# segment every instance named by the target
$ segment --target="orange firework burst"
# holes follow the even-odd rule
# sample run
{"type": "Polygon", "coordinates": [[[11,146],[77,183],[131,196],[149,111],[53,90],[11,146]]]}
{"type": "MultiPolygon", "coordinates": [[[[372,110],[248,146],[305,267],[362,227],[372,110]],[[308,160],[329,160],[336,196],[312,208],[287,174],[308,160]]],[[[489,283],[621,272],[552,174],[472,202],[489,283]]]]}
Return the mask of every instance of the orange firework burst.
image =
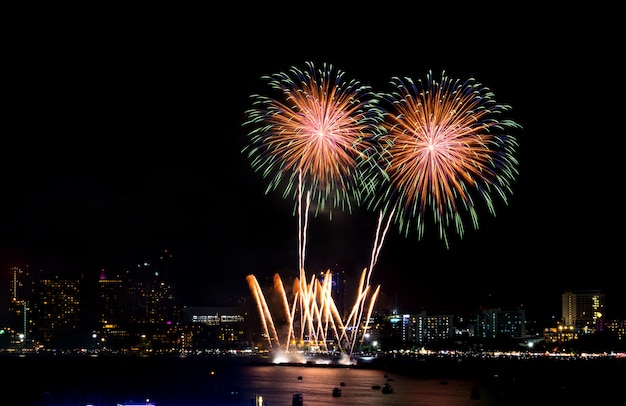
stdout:
{"type": "Polygon", "coordinates": [[[251,95],[254,107],[246,112],[248,119],[243,125],[253,126],[249,134],[251,142],[244,150],[251,159],[253,169],[262,173],[264,178],[271,179],[267,191],[284,187],[283,195],[297,198],[302,191],[309,193],[311,201],[316,204],[316,211],[338,207],[352,211],[352,205],[361,203],[363,178],[362,167],[377,145],[373,141],[380,129],[379,125],[382,120],[382,111],[376,107],[376,99],[368,86],[361,85],[357,80],[344,81],[344,72],[333,70],[332,65],[323,64],[320,70],[309,62],[305,71],[292,66],[289,72],[283,72],[264,77],[272,88],[279,91],[278,98],[256,95],[251,95]]]}
{"type": "Polygon", "coordinates": [[[517,175],[517,162],[515,155],[518,141],[506,130],[521,127],[511,120],[497,120],[498,116],[510,109],[509,105],[497,104],[490,90],[472,79],[463,82],[448,78],[443,71],[441,81],[437,81],[429,71],[426,82],[415,82],[408,78],[392,78],[391,83],[395,90],[384,97],[389,106],[386,113],[385,122],[386,133],[381,140],[385,147],[381,160],[383,169],[388,177],[380,194],[372,197],[372,204],[394,213],[394,220],[406,234],[411,223],[415,220],[419,238],[423,236],[425,214],[430,207],[441,238],[449,245],[446,230],[452,225],[461,238],[464,232],[463,215],[468,214],[475,229],[478,225],[476,196],[486,204],[490,213],[496,215],[491,195],[494,191],[507,204],[507,196],[511,194],[510,184],[517,175]]]}

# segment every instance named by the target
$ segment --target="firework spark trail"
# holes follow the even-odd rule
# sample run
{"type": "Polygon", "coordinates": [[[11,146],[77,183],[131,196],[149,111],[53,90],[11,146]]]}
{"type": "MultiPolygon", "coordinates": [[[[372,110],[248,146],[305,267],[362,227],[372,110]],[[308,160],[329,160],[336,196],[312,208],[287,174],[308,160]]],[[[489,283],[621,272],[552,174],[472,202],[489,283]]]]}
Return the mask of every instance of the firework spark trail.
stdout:
{"type": "MultiPolygon", "coordinates": [[[[375,240],[373,245],[372,254],[365,284],[361,283],[359,286],[359,297],[364,294],[363,289],[369,288],[371,276],[381,250],[383,243],[391,222],[393,214],[393,208],[391,214],[387,218],[385,226],[381,234],[381,225],[385,217],[383,210],[380,211],[375,240]]],[[[356,320],[362,320],[365,303],[365,296],[359,301],[358,315],[356,320]]],[[[371,314],[372,308],[378,295],[379,286],[378,286],[375,293],[370,300],[370,307],[369,314],[371,314]]],[[[370,316],[368,315],[367,317],[364,331],[366,331],[370,316]]],[[[354,344],[351,346],[350,355],[351,355],[354,348],[354,344]]],[[[355,339],[351,341],[355,344],[355,339]]]]}
{"type": "Polygon", "coordinates": [[[351,333],[349,352],[349,355],[352,356],[357,341],[362,314],[361,310],[371,286],[366,286],[360,293],[354,306],[353,311],[354,322],[351,324],[347,324],[354,327],[351,333]]]}
{"type": "Polygon", "coordinates": [[[393,208],[390,216],[388,216],[385,226],[381,234],[381,225],[385,216],[382,210],[379,214],[379,218],[377,227],[376,231],[375,240],[373,246],[371,259],[367,278],[366,285],[370,285],[370,280],[374,267],[377,262],[380,251],[382,248],[384,240],[389,228],[393,215],[394,209],[393,208]]]}
{"type": "MultiPolygon", "coordinates": [[[[281,300],[282,306],[288,321],[288,332],[284,344],[284,348],[288,353],[292,340],[296,343],[295,328],[294,330],[295,315],[299,308],[301,313],[298,340],[302,344],[307,336],[309,337],[309,344],[318,346],[321,351],[329,352],[327,341],[330,331],[337,340],[340,349],[346,348],[345,343],[349,342],[345,327],[332,296],[332,272],[327,271],[322,283],[312,275],[310,284],[301,283],[304,279],[295,280],[293,292],[294,296],[290,311],[289,302],[282,281],[278,274],[274,274],[274,290],[281,300]],[[305,298],[300,300],[300,296],[305,298]]],[[[268,338],[268,344],[271,350],[274,346],[274,341],[280,350],[282,345],[275,326],[272,314],[256,278],[254,275],[247,275],[247,281],[259,309],[263,330],[268,338]]]]}
{"type": "Polygon", "coordinates": [[[280,341],[273,321],[272,316],[261,289],[256,278],[252,275],[248,275],[246,278],[251,290],[253,293],[261,316],[261,320],[265,331],[268,336],[268,343],[270,348],[272,348],[272,339],[274,339],[279,347],[280,349],[280,341]]]}
{"type": "Polygon", "coordinates": [[[323,314],[322,317],[324,326],[323,330],[326,332],[331,330],[333,334],[341,343],[341,334],[339,331],[345,332],[345,329],[334,300],[332,294],[333,279],[332,274],[329,269],[325,274],[322,286],[323,286],[322,295],[320,302],[323,310],[323,314]]]}
{"type": "Polygon", "coordinates": [[[411,224],[415,221],[419,239],[423,237],[426,212],[431,209],[433,219],[439,230],[439,236],[449,249],[447,229],[452,226],[462,239],[464,233],[463,214],[468,214],[475,229],[478,229],[478,216],[473,191],[485,203],[490,213],[495,216],[495,208],[490,194],[493,190],[507,205],[507,196],[512,193],[510,185],[518,173],[516,156],[517,140],[506,131],[522,127],[511,119],[497,120],[498,116],[510,110],[510,106],[496,103],[490,90],[472,79],[463,82],[448,78],[444,70],[441,81],[437,81],[429,71],[426,82],[416,82],[409,78],[392,77],[391,84],[395,90],[383,96],[388,105],[384,125],[386,130],[380,141],[386,146],[381,164],[388,178],[383,190],[370,201],[374,207],[380,207],[385,211],[395,210],[394,221],[398,223],[401,231],[407,235],[411,224]]]}
{"type": "MultiPolygon", "coordinates": [[[[294,295],[294,299],[292,305],[291,313],[290,314],[288,330],[288,337],[290,337],[295,341],[294,321],[297,308],[297,304],[299,303],[300,298],[300,294],[301,293],[297,292],[294,295]]],[[[287,340],[285,350],[289,352],[289,348],[290,340],[287,340]]],[[[285,301],[287,301],[287,297],[285,295],[285,301]]]]}
{"type": "MultiPolygon", "coordinates": [[[[303,232],[306,228],[303,223],[302,200],[302,174],[300,171],[299,176],[298,198],[297,202],[298,218],[298,268],[298,271],[304,269],[304,265],[305,251],[304,253],[305,242],[303,232]]],[[[307,202],[309,200],[307,197],[307,202]]]]}
{"type": "Polygon", "coordinates": [[[318,292],[316,293],[318,296],[315,303],[319,303],[318,311],[320,324],[318,324],[319,336],[322,337],[322,341],[326,346],[326,332],[329,331],[330,324],[328,308],[328,300],[330,296],[331,290],[329,289],[332,278],[329,278],[329,273],[327,272],[321,284],[317,281],[316,281],[318,292]]]}
{"type": "Polygon", "coordinates": [[[329,311],[330,309],[332,323],[332,327],[334,334],[337,340],[340,345],[345,339],[347,339],[345,326],[337,308],[336,304],[334,300],[329,300],[329,311]]]}
{"type": "MultiPolygon", "coordinates": [[[[361,335],[361,343],[362,345],[369,326],[369,321],[374,308],[374,305],[377,299],[380,289],[380,285],[377,287],[370,300],[370,304],[367,312],[363,330],[364,332],[365,333],[361,335]]],[[[352,353],[349,354],[352,355],[352,353]]]]}
{"type": "Polygon", "coordinates": [[[299,254],[299,269],[302,270],[304,269],[305,256],[306,252],[305,252],[307,237],[306,231],[308,227],[308,215],[310,207],[310,192],[307,192],[306,197],[306,204],[303,212],[302,207],[302,175],[300,172],[299,176],[298,197],[297,209],[298,207],[298,232],[299,254]]]}
{"type": "MultiPolygon", "coordinates": [[[[276,273],[274,276],[274,288],[278,293],[279,298],[281,301],[287,320],[292,320],[294,316],[290,310],[288,299],[281,279],[279,274],[276,273]]],[[[288,343],[291,339],[295,338],[292,328],[292,324],[290,323],[288,328],[289,328],[286,341],[288,343]]]]}
{"type": "Polygon", "coordinates": [[[315,319],[312,314],[312,306],[313,306],[315,297],[312,291],[314,286],[315,278],[314,274],[311,277],[311,283],[307,285],[305,279],[303,288],[305,295],[303,296],[305,299],[303,303],[304,313],[304,321],[303,325],[306,328],[302,330],[301,336],[301,340],[304,341],[305,336],[308,331],[309,335],[309,340],[316,340],[316,337],[314,337],[315,327],[315,319]]]}
{"type": "MultiPolygon", "coordinates": [[[[362,306],[370,286],[364,286],[367,270],[368,269],[364,269],[361,275],[357,291],[357,298],[350,314],[347,319],[346,326],[357,326],[359,325],[362,306]]],[[[350,343],[350,356],[356,340],[355,334],[358,334],[358,328],[351,330],[349,339],[350,343]]]]}
{"type": "Polygon", "coordinates": [[[311,305],[314,324],[315,340],[319,343],[323,343],[324,350],[327,350],[326,345],[326,336],[324,326],[324,319],[323,315],[324,309],[324,303],[325,299],[322,284],[313,275],[312,282],[312,300],[310,304],[311,305]]]}

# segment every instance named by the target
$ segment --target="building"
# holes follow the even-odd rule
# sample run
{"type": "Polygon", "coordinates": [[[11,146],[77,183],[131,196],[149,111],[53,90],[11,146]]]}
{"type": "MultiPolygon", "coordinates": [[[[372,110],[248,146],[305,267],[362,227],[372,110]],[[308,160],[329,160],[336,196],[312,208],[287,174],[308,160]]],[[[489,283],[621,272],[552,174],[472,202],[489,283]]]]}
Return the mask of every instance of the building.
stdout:
{"type": "Polygon", "coordinates": [[[454,334],[453,319],[455,318],[450,314],[428,314],[425,310],[415,314],[410,314],[395,315],[389,318],[389,322],[394,326],[394,330],[399,331],[403,342],[415,344],[420,346],[429,345],[446,342],[452,338],[454,334]]]}
{"type": "Polygon", "coordinates": [[[30,299],[32,296],[32,280],[27,268],[13,267],[9,268],[10,276],[9,293],[10,299],[7,316],[7,322],[4,328],[7,342],[2,343],[9,348],[20,348],[29,347],[29,343],[32,338],[31,336],[32,330],[29,325],[30,305],[30,299]]]}
{"type": "Polygon", "coordinates": [[[182,311],[187,345],[186,349],[194,351],[241,349],[253,346],[248,325],[247,308],[243,306],[215,306],[211,307],[195,306],[185,306],[182,311]]]}
{"type": "Polygon", "coordinates": [[[80,328],[81,324],[81,279],[69,278],[61,278],[57,276],[40,276],[36,282],[36,293],[32,301],[31,321],[36,340],[46,347],[59,348],[71,348],[77,346],[86,338],[81,336],[80,328]]]}
{"type": "Polygon", "coordinates": [[[484,309],[477,315],[476,336],[481,339],[491,340],[498,339],[518,339],[526,337],[525,324],[525,309],[514,309],[504,310],[500,308],[494,309],[484,309]]]}
{"type": "Polygon", "coordinates": [[[567,290],[562,295],[562,324],[569,328],[573,328],[584,334],[595,332],[600,321],[604,319],[605,315],[605,295],[602,291],[596,290],[587,290],[577,291],[567,290]]]}

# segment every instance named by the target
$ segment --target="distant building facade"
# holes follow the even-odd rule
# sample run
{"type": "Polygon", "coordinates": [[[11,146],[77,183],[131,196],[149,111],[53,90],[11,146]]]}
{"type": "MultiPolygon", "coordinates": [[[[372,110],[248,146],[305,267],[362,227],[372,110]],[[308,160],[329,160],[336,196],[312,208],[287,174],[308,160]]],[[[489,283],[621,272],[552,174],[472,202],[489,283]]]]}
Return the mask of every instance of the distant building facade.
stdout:
{"type": "Polygon", "coordinates": [[[517,339],[526,337],[526,331],[525,327],[526,321],[525,309],[506,309],[496,308],[494,309],[483,309],[477,316],[476,333],[476,337],[483,339],[501,339],[506,338],[517,339]]]}
{"type": "Polygon", "coordinates": [[[599,323],[605,318],[605,296],[604,292],[597,290],[585,290],[577,291],[567,290],[562,295],[562,322],[564,326],[572,327],[582,332],[589,333],[595,332],[599,323]]]}

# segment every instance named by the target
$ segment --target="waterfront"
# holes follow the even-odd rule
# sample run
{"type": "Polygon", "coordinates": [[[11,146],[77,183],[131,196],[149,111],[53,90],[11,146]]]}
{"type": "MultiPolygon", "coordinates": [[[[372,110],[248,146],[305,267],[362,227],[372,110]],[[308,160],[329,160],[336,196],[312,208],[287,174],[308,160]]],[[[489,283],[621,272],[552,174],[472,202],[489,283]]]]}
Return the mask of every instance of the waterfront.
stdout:
{"type": "Polygon", "coordinates": [[[622,360],[489,360],[464,359],[394,360],[377,365],[350,366],[277,365],[232,358],[158,357],[120,357],[13,356],[0,358],[9,378],[4,383],[16,405],[41,406],[86,406],[114,406],[118,403],[131,401],[145,405],[147,398],[156,406],[244,405],[251,406],[256,396],[262,396],[266,406],[290,405],[294,393],[302,393],[305,405],[404,405],[461,406],[524,405],[542,402],[566,402],[571,405],[607,400],[619,395],[619,382],[624,376],[625,367],[622,360]],[[382,385],[389,381],[395,392],[385,395],[378,389],[372,389],[372,385],[382,385]],[[341,397],[332,397],[333,387],[341,387],[341,397]],[[479,393],[479,398],[472,398],[472,393],[479,393]]]}

